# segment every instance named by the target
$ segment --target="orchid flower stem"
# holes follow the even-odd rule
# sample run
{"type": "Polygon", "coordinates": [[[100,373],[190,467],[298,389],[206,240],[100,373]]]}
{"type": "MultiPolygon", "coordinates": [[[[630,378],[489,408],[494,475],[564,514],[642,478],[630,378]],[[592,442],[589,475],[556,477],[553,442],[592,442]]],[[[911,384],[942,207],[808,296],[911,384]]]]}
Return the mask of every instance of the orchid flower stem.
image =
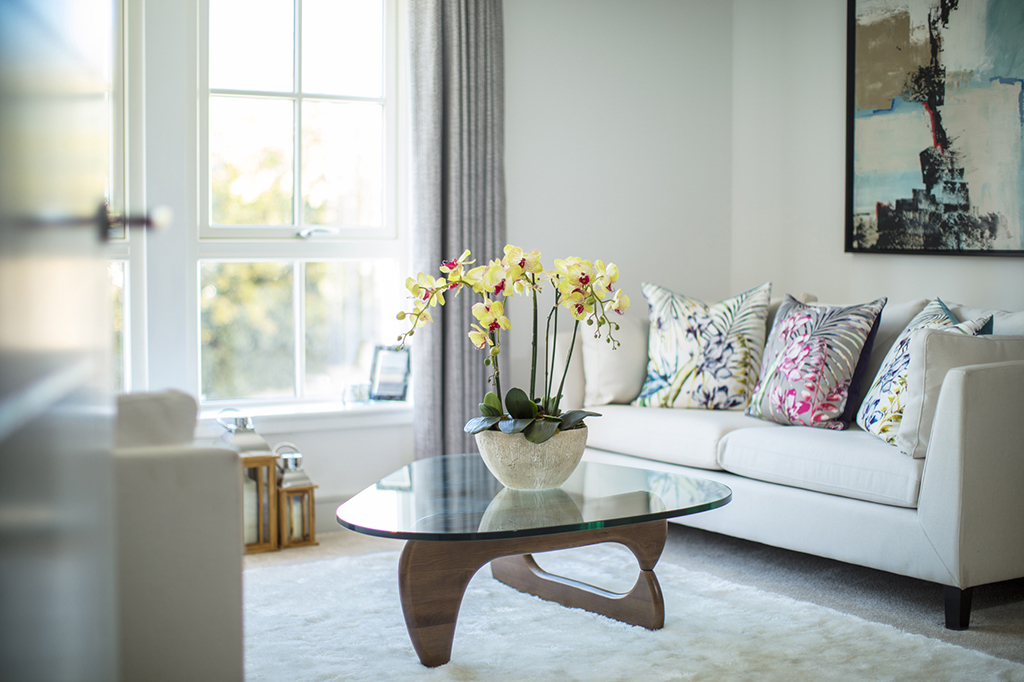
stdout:
{"type": "Polygon", "coordinates": [[[570,343],[565,366],[559,387],[555,398],[553,414],[557,415],[559,412],[559,407],[565,380],[569,367],[580,323],[577,319],[574,324],[572,339],[570,343]]]}
{"type": "MultiPolygon", "coordinates": [[[[493,380],[494,380],[495,391],[498,397],[499,411],[504,412],[502,405],[502,393],[500,383],[500,374],[497,356],[492,355],[493,380]]],[[[500,339],[500,330],[492,332],[488,332],[494,347],[498,347],[500,339]]]]}
{"type": "MultiPolygon", "coordinates": [[[[531,287],[531,293],[533,309],[532,342],[531,374],[529,399],[534,400],[535,396],[538,342],[538,306],[536,289],[531,287]]],[[[531,285],[536,286],[536,279],[535,275],[531,275],[531,285]]]]}
{"type": "MultiPolygon", "coordinates": [[[[558,304],[559,294],[556,289],[555,296],[555,305],[552,310],[553,319],[552,330],[550,335],[550,339],[546,339],[546,343],[549,343],[550,349],[550,372],[546,379],[544,403],[545,414],[554,414],[553,406],[551,402],[551,390],[554,378],[555,368],[555,355],[557,342],[558,312],[557,308],[558,304]]],[[[549,321],[552,319],[549,315],[549,321]]]]}

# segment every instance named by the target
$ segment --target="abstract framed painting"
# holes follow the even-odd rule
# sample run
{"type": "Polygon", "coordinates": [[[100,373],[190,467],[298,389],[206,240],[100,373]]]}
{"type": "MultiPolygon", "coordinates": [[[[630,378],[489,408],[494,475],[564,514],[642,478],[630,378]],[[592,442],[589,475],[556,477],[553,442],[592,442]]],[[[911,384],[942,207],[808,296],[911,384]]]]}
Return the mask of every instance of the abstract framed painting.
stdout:
{"type": "Polygon", "coordinates": [[[983,255],[1024,256],[1024,0],[848,0],[848,27],[846,252],[864,253],[983,255]]]}

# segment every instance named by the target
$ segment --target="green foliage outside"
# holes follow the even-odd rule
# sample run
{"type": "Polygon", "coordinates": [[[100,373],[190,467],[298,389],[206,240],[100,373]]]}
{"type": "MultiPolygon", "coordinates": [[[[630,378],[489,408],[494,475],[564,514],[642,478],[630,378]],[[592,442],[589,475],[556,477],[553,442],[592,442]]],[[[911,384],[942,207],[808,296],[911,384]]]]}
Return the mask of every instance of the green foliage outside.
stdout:
{"type": "Polygon", "coordinates": [[[291,263],[242,262],[201,263],[200,289],[202,350],[201,355],[202,393],[205,400],[216,400],[240,398],[294,396],[294,338],[292,282],[293,268],[291,263]]]}
{"type": "MultiPolygon", "coordinates": [[[[292,225],[292,191],[286,191],[281,187],[290,187],[284,176],[291,170],[272,149],[263,149],[259,169],[274,173],[274,178],[268,189],[259,194],[254,200],[246,202],[243,196],[231,191],[233,183],[241,176],[241,172],[236,166],[227,163],[219,164],[214,172],[212,184],[212,211],[214,224],[229,225],[292,225]]],[[[310,204],[308,198],[304,198],[303,215],[304,223],[320,225],[327,223],[327,202],[315,207],[310,204]]]]}
{"type": "Polygon", "coordinates": [[[292,223],[292,197],[290,180],[284,176],[291,176],[291,167],[279,153],[266,147],[261,153],[258,171],[266,171],[272,174],[273,180],[268,187],[251,201],[246,202],[242,195],[232,192],[232,187],[243,173],[235,166],[228,163],[217,164],[213,172],[212,189],[212,214],[214,224],[267,225],[286,225],[292,223]]]}

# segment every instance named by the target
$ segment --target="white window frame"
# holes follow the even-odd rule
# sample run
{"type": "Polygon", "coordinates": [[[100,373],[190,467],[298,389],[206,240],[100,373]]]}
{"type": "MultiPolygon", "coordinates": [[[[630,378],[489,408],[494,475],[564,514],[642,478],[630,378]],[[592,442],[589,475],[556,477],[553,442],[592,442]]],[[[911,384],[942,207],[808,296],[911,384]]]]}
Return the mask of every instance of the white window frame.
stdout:
{"type": "MultiPolygon", "coordinates": [[[[200,261],[320,261],[377,258],[397,259],[401,273],[407,271],[409,262],[406,212],[406,162],[401,150],[408,117],[398,93],[406,76],[404,60],[400,58],[405,28],[398,0],[385,0],[386,59],[385,222],[384,228],[338,230],[338,234],[317,234],[308,240],[298,237],[294,225],[281,228],[224,228],[209,226],[208,160],[207,121],[209,91],[206,64],[208,52],[208,0],[146,0],[146,189],[151,205],[168,205],[176,216],[171,231],[149,235],[144,261],[147,280],[148,389],[176,388],[199,398],[201,388],[199,278],[200,261]]],[[[206,412],[234,406],[252,414],[300,414],[353,411],[338,400],[287,398],[272,400],[211,401],[206,412]]],[[[408,412],[407,406],[375,406],[373,410],[408,412]]]]}
{"type": "MultiPolygon", "coordinates": [[[[146,214],[145,159],[145,97],[144,40],[144,0],[119,0],[121,5],[113,35],[115,47],[113,97],[117,114],[113,123],[112,193],[119,196],[113,208],[128,216],[146,214]]],[[[148,360],[146,336],[146,231],[142,229],[126,229],[122,237],[108,241],[107,254],[109,260],[124,263],[123,356],[123,390],[127,392],[147,390],[148,386],[148,360]]]]}
{"type": "Polygon", "coordinates": [[[200,237],[204,239],[303,239],[299,233],[306,228],[325,228],[311,237],[317,241],[364,239],[369,240],[390,240],[398,236],[396,203],[397,143],[398,58],[394,44],[397,39],[396,1],[384,0],[384,90],[381,97],[361,97],[306,93],[302,92],[302,0],[294,2],[293,29],[293,92],[256,91],[209,88],[209,68],[201,68],[209,61],[209,0],[200,0],[199,139],[200,174],[199,179],[200,237]],[[294,102],[293,111],[294,130],[293,137],[292,210],[293,224],[280,226],[216,225],[212,223],[212,191],[209,173],[209,97],[219,95],[259,98],[294,102]],[[381,104],[385,111],[383,160],[384,176],[382,218],[384,223],[379,227],[356,227],[336,225],[307,225],[303,223],[301,175],[302,161],[302,104],[303,100],[342,102],[365,102],[381,104]]]}

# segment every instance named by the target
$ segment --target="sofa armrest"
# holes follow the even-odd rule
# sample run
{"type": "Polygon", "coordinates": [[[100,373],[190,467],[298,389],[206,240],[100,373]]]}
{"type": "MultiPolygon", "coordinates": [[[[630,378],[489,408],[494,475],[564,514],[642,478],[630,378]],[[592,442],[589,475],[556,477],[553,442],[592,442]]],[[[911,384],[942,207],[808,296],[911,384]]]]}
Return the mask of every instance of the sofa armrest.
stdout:
{"type": "Polygon", "coordinates": [[[179,445],[120,449],[113,452],[116,492],[118,582],[120,625],[121,680],[239,680],[243,679],[242,604],[242,520],[241,465],[237,451],[179,445]]]}
{"type": "Polygon", "coordinates": [[[958,367],[949,371],[942,384],[926,456],[918,508],[922,528],[949,571],[952,585],[963,588],[1024,576],[1024,498],[1024,411],[1024,360],[958,367]]]}

